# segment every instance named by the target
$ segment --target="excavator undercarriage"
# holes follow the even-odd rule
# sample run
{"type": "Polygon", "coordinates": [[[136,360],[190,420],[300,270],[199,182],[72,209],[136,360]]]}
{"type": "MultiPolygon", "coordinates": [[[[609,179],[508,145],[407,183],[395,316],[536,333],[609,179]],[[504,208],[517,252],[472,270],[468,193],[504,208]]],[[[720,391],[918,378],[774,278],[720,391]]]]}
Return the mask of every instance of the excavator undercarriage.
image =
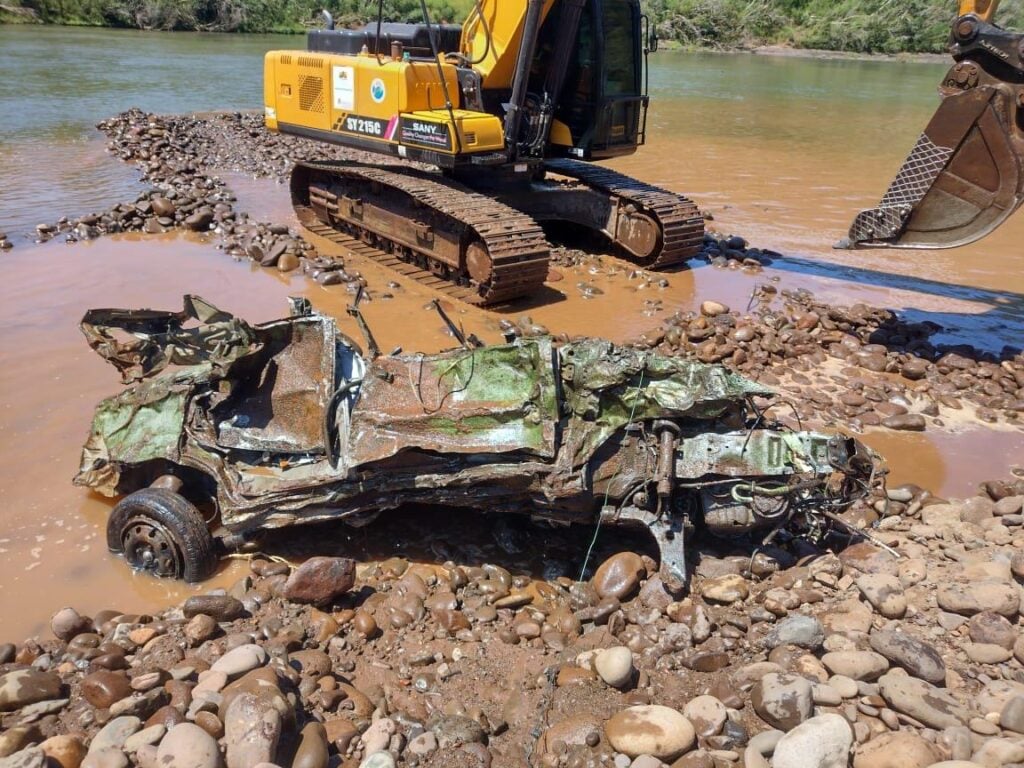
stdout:
{"type": "Polygon", "coordinates": [[[374,166],[351,163],[299,163],[292,173],[292,200],[301,222],[311,230],[349,248],[358,240],[365,246],[360,252],[453,297],[472,304],[495,305],[538,292],[548,276],[549,249],[541,224],[552,222],[569,223],[601,235],[616,251],[644,268],[659,269],[683,263],[699,251],[703,237],[703,217],[695,205],[685,197],[653,187],[616,172],[569,159],[547,161],[545,171],[563,178],[539,178],[528,182],[509,177],[464,175],[460,180],[403,166],[374,166]],[[475,190],[468,182],[484,180],[475,190]]]}
{"type": "Polygon", "coordinates": [[[647,104],[646,55],[655,44],[636,0],[479,0],[463,26],[375,23],[358,30],[323,29],[310,33],[306,52],[275,51],[266,55],[264,84],[267,127],[273,130],[392,157],[379,164],[348,162],[308,162],[295,165],[291,187],[296,212],[305,226],[459,299],[478,305],[492,305],[535,294],[547,278],[550,247],[544,231],[583,231],[600,238],[613,252],[647,269],[677,266],[700,252],[705,220],[695,204],[685,196],[650,185],[590,162],[630,154],[645,142],[647,104]]]}

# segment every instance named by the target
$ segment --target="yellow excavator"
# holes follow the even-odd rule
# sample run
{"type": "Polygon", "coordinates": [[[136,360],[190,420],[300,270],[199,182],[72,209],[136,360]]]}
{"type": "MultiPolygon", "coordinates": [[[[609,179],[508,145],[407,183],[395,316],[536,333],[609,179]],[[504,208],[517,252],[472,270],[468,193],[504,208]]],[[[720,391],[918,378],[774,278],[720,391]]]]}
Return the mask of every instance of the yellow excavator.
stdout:
{"type": "MultiPolygon", "coordinates": [[[[366,151],[364,161],[297,162],[290,181],[293,202],[303,226],[463,301],[487,306],[536,293],[548,275],[549,249],[544,224],[593,232],[639,266],[653,270],[680,264],[700,251],[704,218],[691,200],[603,167],[594,162],[635,152],[645,142],[647,109],[647,57],[658,45],[637,0],[477,0],[463,25],[434,24],[421,0],[422,24],[385,23],[382,17],[360,29],[336,29],[326,11],[326,27],[309,32],[306,51],[274,51],[266,54],[264,78],[265,121],[268,129],[366,151]],[[411,162],[379,162],[376,153],[411,162]]],[[[849,247],[949,247],[974,241],[999,226],[1024,200],[1024,38],[994,26],[998,0],[963,0],[951,35],[955,65],[941,85],[942,104],[878,208],[860,213],[850,230],[849,247]]]]}

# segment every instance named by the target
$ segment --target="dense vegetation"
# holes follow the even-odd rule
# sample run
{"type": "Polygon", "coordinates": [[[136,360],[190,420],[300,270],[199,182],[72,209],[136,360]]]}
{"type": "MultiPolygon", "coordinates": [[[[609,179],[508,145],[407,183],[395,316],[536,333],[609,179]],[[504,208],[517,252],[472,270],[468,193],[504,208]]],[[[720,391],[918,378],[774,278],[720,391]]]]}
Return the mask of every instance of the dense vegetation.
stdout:
{"type": "MultiPolygon", "coordinates": [[[[0,0],[0,21],[20,21],[37,20],[46,23],[105,26],[148,29],[235,32],[299,32],[316,23],[320,9],[325,7],[333,13],[339,26],[358,23],[376,17],[378,6],[376,0],[0,0]],[[18,19],[14,15],[19,9],[30,12],[31,18],[23,12],[18,19]]],[[[426,0],[432,21],[460,21],[471,6],[472,0],[426,0]]],[[[422,17],[420,0],[384,0],[384,19],[389,20],[418,20],[422,17]]]]}
{"type": "MultiPolygon", "coordinates": [[[[782,44],[808,48],[861,52],[936,52],[945,50],[951,22],[957,10],[956,0],[645,0],[662,37],[696,47],[733,48],[766,44],[782,44]]],[[[999,19],[1003,27],[1024,28],[1024,0],[1004,0],[999,19]]]]}
{"type": "MultiPolygon", "coordinates": [[[[661,38],[692,47],[727,49],[769,44],[859,52],[923,52],[944,50],[950,22],[956,10],[956,0],[643,0],[661,38]]],[[[363,21],[377,12],[374,0],[0,0],[0,21],[33,21],[156,29],[258,32],[303,30],[326,4],[342,25],[363,21]]],[[[426,0],[433,20],[458,21],[464,16],[473,0],[426,0]]],[[[392,20],[417,20],[421,17],[419,0],[385,0],[385,17],[392,20]]],[[[1000,20],[1005,27],[1024,28],[1024,0],[1004,0],[1000,20]]]]}

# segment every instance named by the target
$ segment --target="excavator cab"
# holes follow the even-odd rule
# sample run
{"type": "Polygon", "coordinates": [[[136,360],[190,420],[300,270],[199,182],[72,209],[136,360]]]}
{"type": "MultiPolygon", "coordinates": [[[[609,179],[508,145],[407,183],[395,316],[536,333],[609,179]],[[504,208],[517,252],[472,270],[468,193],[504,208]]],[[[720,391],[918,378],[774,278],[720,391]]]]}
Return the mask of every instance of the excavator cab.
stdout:
{"type": "Polygon", "coordinates": [[[955,63],[940,84],[941,104],[877,207],[860,212],[850,228],[849,239],[839,245],[852,248],[951,248],[975,242],[995,230],[1024,203],[1024,34],[1004,30],[994,23],[998,0],[961,0],[959,14],[951,33],[951,50],[955,63]]]}
{"type": "MultiPolygon", "coordinates": [[[[637,0],[588,0],[579,21],[577,34],[555,118],[569,128],[571,142],[553,132],[548,154],[586,159],[603,159],[632,153],[643,143],[648,101],[642,30],[643,20],[637,0]]],[[[549,15],[541,31],[540,64],[559,27],[560,8],[549,15]]]]}

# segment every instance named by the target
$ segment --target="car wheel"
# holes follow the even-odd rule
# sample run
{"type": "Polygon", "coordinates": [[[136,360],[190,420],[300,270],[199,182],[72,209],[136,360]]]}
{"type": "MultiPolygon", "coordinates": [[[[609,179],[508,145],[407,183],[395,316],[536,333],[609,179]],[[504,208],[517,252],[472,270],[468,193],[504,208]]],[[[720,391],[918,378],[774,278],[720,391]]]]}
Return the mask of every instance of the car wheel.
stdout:
{"type": "Polygon", "coordinates": [[[107,524],[107,543],[111,552],[122,554],[132,569],[148,572],[158,577],[179,579],[189,582],[200,582],[212,575],[218,561],[212,536],[204,519],[195,506],[179,494],[163,488],[146,488],[128,495],[114,507],[107,524]]]}

